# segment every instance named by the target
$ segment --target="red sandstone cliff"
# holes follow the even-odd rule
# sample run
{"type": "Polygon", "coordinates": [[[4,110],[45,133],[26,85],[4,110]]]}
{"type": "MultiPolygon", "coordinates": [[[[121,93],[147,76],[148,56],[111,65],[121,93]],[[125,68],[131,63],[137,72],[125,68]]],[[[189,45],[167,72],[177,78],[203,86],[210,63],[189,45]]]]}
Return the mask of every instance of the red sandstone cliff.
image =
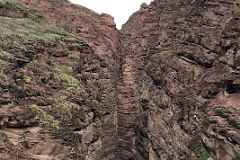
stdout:
{"type": "Polygon", "coordinates": [[[240,85],[239,81],[240,67],[240,27],[239,0],[155,0],[149,5],[143,4],[140,10],[133,14],[120,32],[116,29],[112,16],[105,14],[99,15],[90,10],[83,7],[74,5],[65,0],[0,0],[0,114],[0,160],[27,159],[52,160],[56,159],[121,160],[238,160],[240,156],[240,85]]]}

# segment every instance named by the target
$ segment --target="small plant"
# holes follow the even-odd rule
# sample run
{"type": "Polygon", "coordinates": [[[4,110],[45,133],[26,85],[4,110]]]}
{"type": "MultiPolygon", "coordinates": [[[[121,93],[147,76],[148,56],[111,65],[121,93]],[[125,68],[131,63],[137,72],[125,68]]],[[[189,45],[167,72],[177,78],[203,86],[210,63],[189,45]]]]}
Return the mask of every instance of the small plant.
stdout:
{"type": "Polygon", "coordinates": [[[55,77],[56,78],[63,83],[64,87],[78,87],[80,85],[79,80],[77,80],[74,76],[70,75],[74,72],[73,71],[72,67],[68,67],[67,66],[63,67],[54,69],[56,70],[55,77]]]}
{"type": "Polygon", "coordinates": [[[32,111],[36,116],[37,117],[40,119],[41,123],[45,124],[45,125],[54,129],[59,129],[59,121],[55,120],[54,117],[48,114],[38,107],[39,106],[33,105],[31,108],[32,111]]]}
{"type": "Polygon", "coordinates": [[[56,66],[56,62],[54,60],[51,60],[47,61],[47,63],[48,65],[53,67],[56,66]]]}
{"type": "Polygon", "coordinates": [[[82,47],[82,45],[76,42],[69,44],[69,48],[72,49],[76,49],[74,50],[78,49],[81,49],[82,47]]]}
{"type": "Polygon", "coordinates": [[[57,111],[59,114],[66,115],[70,118],[72,118],[72,112],[71,114],[72,109],[78,109],[79,107],[78,105],[73,103],[69,102],[56,101],[56,102],[53,106],[57,111]]]}
{"type": "Polygon", "coordinates": [[[71,111],[71,107],[67,104],[62,102],[58,102],[54,105],[54,109],[55,107],[59,113],[62,114],[67,114],[65,113],[70,114],[71,113],[70,109],[71,111]]]}
{"type": "Polygon", "coordinates": [[[3,7],[13,7],[17,9],[21,9],[22,10],[26,8],[27,7],[23,4],[16,0],[0,0],[0,8],[3,7]]]}
{"type": "Polygon", "coordinates": [[[198,160],[209,160],[211,158],[210,154],[206,151],[204,152],[200,155],[200,156],[198,160]]]}
{"type": "Polygon", "coordinates": [[[2,142],[6,144],[6,143],[10,143],[9,137],[4,133],[5,132],[0,131],[0,142],[2,142]]]}
{"type": "Polygon", "coordinates": [[[25,75],[23,79],[24,79],[24,82],[29,83],[32,81],[32,78],[28,76],[25,75]]]}
{"type": "Polygon", "coordinates": [[[7,76],[2,68],[0,68],[0,79],[4,80],[5,81],[9,79],[9,77],[7,76]]]}
{"type": "Polygon", "coordinates": [[[79,56],[77,52],[70,52],[68,56],[69,59],[73,61],[75,61],[79,60],[79,56]]]}
{"type": "Polygon", "coordinates": [[[77,87],[79,85],[79,81],[74,77],[65,73],[58,73],[56,76],[56,78],[60,80],[63,84],[64,86],[69,87],[77,87]]]}
{"type": "Polygon", "coordinates": [[[9,53],[4,51],[0,51],[0,59],[5,60],[3,61],[7,61],[15,58],[14,57],[13,55],[9,53]]]}

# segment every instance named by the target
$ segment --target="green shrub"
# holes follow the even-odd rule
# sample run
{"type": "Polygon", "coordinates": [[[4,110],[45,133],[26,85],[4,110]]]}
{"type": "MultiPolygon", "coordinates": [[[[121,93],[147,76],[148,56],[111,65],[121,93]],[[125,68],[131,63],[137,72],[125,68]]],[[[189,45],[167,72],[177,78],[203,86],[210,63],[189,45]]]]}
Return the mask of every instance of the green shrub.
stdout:
{"type": "Polygon", "coordinates": [[[2,68],[0,68],[0,79],[6,81],[10,78],[6,75],[6,74],[2,68]]]}
{"type": "Polygon", "coordinates": [[[32,81],[32,78],[28,76],[25,75],[24,78],[24,82],[29,83],[32,81]]]}
{"type": "Polygon", "coordinates": [[[73,61],[78,61],[79,60],[79,56],[78,52],[70,52],[68,56],[69,59],[73,61]]]}
{"type": "Polygon", "coordinates": [[[62,65],[64,66],[57,65],[54,70],[55,70],[55,75],[54,73],[56,80],[57,78],[60,82],[61,81],[65,88],[70,87],[78,87],[80,84],[79,80],[75,78],[72,74],[73,74],[73,68],[69,66],[66,66],[62,65]]]}
{"type": "Polygon", "coordinates": [[[35,117],[38,117],[41,122],[42,123],[49,127],[53,128],[54,129],[59,129],[59,121],[55,120],[54,117],[48,114],[38,107],[39,106],[33,105],[31,108],[32,112],[37,116],[35,117]]]}
{"type": "Polygon", "coordinates": [[[0,51],[0,59],[5,60],[3,61],[8,61],[12,59],[14,59],[14,58],[13,54],[3,51],[0,51]]]}
{"type": "Polygon", "coordinates": [[[198,160],[209,160],[207,159],[211,158],[210,154],[206,151],[204,152],[200,155],[200,156],[198,160]]]}
{"type": "Polygon", "coordinates": [[[62,115],[67,115],[70,119],[72,116],[72,112],[71,114],[72,109],[78,109],[79,107],[79,105],[69,102],[65,101],[66,102],[60,101],[56,101],[54,105],[53,106],[57,111],[58,113],[62,115]]]}
{"type": "Polygon", "coordinates": [[[79,86],[79,82],[76,78],[72,76],[62,72],[57,72],[59,73],[55,73],[55,78],[56,78],[63,83],[64,87],[77,87],[79,86]]]}

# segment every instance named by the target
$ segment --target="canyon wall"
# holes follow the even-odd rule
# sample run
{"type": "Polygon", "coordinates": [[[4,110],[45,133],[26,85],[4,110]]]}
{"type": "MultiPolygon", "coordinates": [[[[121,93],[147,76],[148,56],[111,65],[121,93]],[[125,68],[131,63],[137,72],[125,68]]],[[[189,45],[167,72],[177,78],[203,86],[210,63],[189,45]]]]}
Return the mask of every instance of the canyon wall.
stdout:
{"type": "Polygon", "coordinates": [[[23,159],[50,160],[63,159],[112,160],[240,160],[240,42],[240,0],[155,0],[150,5],[142,4],[140,10],[133,14],[123,26],[121,31],[116,29],[113,17],[107,14],[98,14],[84,7],[74,5],[65,0],[0,0],[0,94],[0,159],[5,160],[23,159]]]}
{"type": "Polygon", "coordinates": [[[140,121],[136,121],[137,127],[135,131],[137,137],[136,142],[136,150],[142,157],[137,159],[206,159],[210,157],[217,159],[239,159],[239,68],[239,40],[240,35],[239,30],[239,1],[226,1],[210,0],[204,1],[198,0],[194,1],[170,0],[156,0],[149,6],[143,4],[138,12],[133,15],[130,19],[123,27],[122,31],[125,36],[123,42],[126,55],[131,57],[135,63],[134,72],[139,98],[136,106],[140,106],[138,115],[140,121]]]}

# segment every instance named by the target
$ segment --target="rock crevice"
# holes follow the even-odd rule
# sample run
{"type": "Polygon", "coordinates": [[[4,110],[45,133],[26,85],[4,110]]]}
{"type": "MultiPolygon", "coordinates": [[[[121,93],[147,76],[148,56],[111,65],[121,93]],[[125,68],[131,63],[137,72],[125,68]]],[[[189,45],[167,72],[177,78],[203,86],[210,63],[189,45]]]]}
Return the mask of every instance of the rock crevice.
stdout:
{"type": "Polygon", "coordinates": [[[240,109],[240,83],[239,79],[240,71],[240,28],[240,4],[239,0],[155,0],[149,5],[143,4],[140,10],[133,14],[120,32],[116,29],[112,16],[105,14],[100,15],[81,6],[76,6],[65,0],[0,0],[0,136],[0,159],[14,159],[51,160],[57,159],[116,160],[189,160],[211,159],[218,160],[238,160],[240,151],[240,109]]]}

